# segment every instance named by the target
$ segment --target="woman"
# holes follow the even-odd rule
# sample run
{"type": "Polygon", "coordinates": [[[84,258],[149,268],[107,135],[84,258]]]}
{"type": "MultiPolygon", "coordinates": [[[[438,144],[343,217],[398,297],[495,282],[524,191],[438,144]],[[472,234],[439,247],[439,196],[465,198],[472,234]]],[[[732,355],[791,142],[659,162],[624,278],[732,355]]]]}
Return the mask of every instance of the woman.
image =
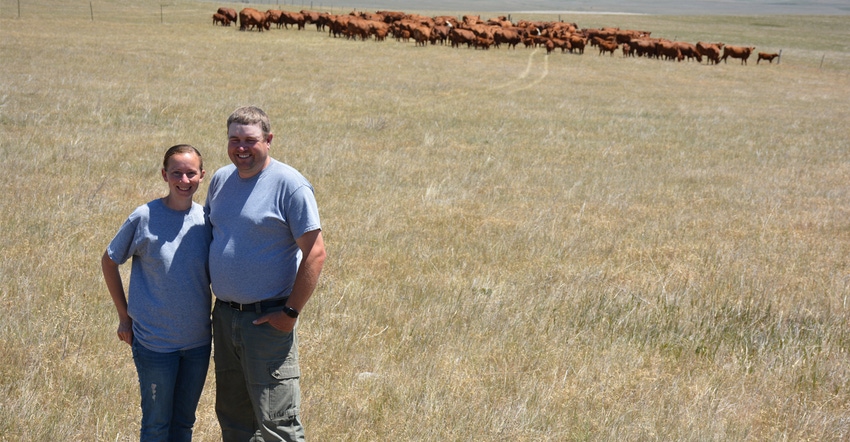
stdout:
{"type": "Polygon", "coordinates": [[[169,148],[164,157],[161,173],[168,186],[168,195],[136,208],[121,227],[102,257],[102,270],[107,287],[117,310],[119,321],[118,338],[131,346],[140,384],[142,416],[140,441],[190,441],[197,407],[209,367],[211,348],[211,294],[207,262],[211,232],[202,206],[192,200],[205,174],[200,152],[190,145],[182,144],[169,148]],[[131,256],[132,263],[128,298],[125,294],[119,269],[131,256]]]}

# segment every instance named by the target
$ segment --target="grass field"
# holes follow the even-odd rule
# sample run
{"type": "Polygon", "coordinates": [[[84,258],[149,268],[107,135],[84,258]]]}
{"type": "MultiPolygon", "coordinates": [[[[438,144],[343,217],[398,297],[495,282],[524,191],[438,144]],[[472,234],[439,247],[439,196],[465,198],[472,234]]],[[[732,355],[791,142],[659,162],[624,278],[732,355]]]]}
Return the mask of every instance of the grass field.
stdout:
{"type": "MultiPolygon", "coordinates": [[[[311,29],[255,33],[211,25],[212,3],[28,0],[0,0],[0,182],[4,195],[0,202],[0,440],[124,441],[139,438],[138,384],[129,350],[115,335],[117,319],[100,273],[99,259],[107,243],[132,209],[167,192],[157,170],[166,147],[187,142],[203,151],[208,174],[227,163],[225,118],[237,105],[258,104],[273,117],[273,156],[300,169],[316,188],[329,257],[319,286],[300,323],[305,423],[313,441],[840,440],[850,439],[850,125],[850,18],[843,16],[561,16],[584,27],[615,26],[652,31],[654,36],[687,41],[719,41],[782,53],[781,64],[706,64],[554,53],[524,48],[481,50],[335,39],[311,29]]],[[[198,414],[196,441],[220,440],[213,407],[214,378],[210,374],[198,414]]]]}

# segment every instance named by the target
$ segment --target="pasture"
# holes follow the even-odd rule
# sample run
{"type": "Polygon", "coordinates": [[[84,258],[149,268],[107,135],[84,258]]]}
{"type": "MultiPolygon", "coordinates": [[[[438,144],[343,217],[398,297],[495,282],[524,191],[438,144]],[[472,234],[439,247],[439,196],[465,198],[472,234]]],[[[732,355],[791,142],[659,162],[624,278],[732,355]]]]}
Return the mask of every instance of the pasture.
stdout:
{"type": "MultiPolygon", "coordinates": [[[[564,54],[529,48],[481,50],[332,38],[314,28],[247,32],[211,24],[215,3],[134,1],[0,0],[0,159],[3,196],[0,202],[0,440],[128,441],[138,439],[138,385],[129,348],[115,337],[117,319],[98,266],[103,249],[132,209],[167,192],[158,172],[164,150],[175,143],[191,143],[203,152],[208,175],[227,163],[225,118],[239,104],[258,104],[273,118],[273,156],[300,169],[316,188],[329,257],[319,285],[300,322],[304,422],[313,441],[846,440],[850,437],[850,52],[847,16],[561,16],[583,27],[617,26],[684,41],[719,41],[782,54],[781,64],[704,64],[609,56],[564,54]]],[[[220,440],[213,407],[214,377],[211,373],[199,408],[196,441],[220,440]]]]}

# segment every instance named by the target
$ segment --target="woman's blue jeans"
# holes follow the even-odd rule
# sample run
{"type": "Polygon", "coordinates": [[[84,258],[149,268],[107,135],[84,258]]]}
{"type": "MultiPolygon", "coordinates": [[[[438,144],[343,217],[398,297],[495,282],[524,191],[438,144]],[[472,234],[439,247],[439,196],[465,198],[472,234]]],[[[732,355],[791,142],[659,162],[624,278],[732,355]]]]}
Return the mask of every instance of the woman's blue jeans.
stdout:
{"type": "Polygon", "coordinates": [[[157,441],[191,441],[196,410],[204,385],[210,362],[211,344],[187,350],[164,353],[154,352],[144,347],[133,339],[132,351],[139,378],[141,397],[142,418],[140,436],[140,442],[157,441]]]}

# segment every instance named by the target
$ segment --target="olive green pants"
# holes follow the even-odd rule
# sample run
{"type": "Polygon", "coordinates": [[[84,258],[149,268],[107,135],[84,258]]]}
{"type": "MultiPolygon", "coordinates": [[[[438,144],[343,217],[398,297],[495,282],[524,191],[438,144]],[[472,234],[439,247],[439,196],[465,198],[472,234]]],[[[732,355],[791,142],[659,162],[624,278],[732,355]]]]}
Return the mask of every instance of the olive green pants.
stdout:
{"type": "Polygon", "coordinates": [[[224,442],[245,442],[302,441],[306,438],[300,419],[300,370],[298,360],[296,332],[284,333],[267,324],[253,325],[253,321],[262,315],[255,312],[239,311],[217,303],[213,315],[215,373],[216,377],[216,411],[224,442]]]}

